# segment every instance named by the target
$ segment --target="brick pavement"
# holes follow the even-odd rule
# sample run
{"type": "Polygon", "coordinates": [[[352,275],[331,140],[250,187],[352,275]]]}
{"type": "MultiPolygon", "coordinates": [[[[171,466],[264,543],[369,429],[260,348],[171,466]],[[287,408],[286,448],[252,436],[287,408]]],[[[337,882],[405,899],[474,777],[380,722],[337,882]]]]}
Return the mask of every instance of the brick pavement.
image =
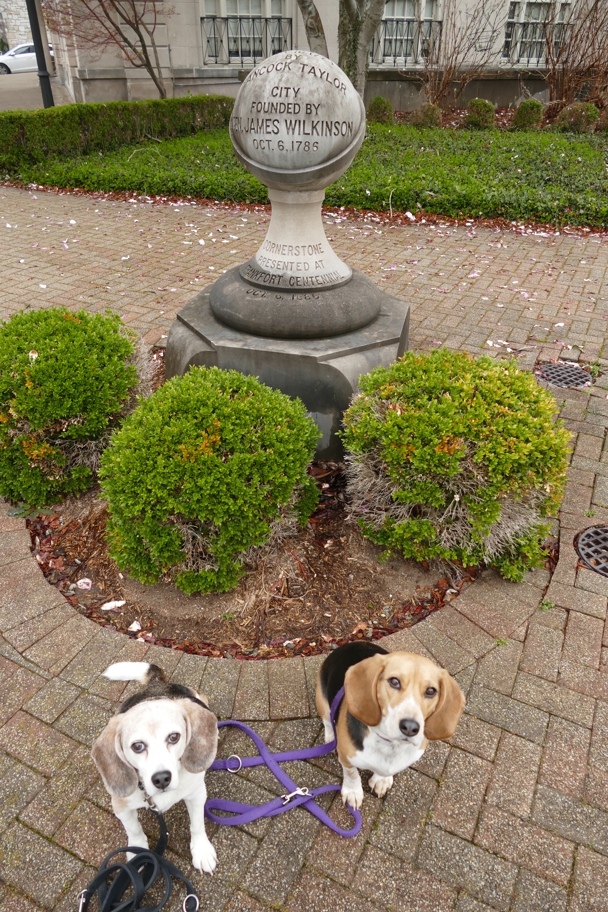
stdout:
{"type": "MultiPolygon", "coordinates": [[[[445,912],[605,912],[608,908],[608,581],[580,568],[571,541],[579,529],[608,519],[607,379],[587,391],[560,391],[561,414],[576,437],[561,520],[560,559],[551,583],[545,571],[533,571],[522,584],[508,584],[490,571],[442,612],[383,642],[431,656],[457,676],[468,697],[467,709],[451,742],[434,742],[416,766],[400,775],[384,800],[365,794],[363,832],[351,842],[331,834],[304,811],[241,828],[208,828],[220,858],[215,877],[197,877],[204,910],[311,912],[445,912]]],[[[187,656],[131,640],[77,616],[40,574],[30,554],[22,524],[0,507],[0,675],[0,912],[68,912],[104,853],[121,842],[122,834],[89,757],[90,746],[126,689],[99,676],[109,661],[148,658],[162,665],[175,680],[202,688],[219,716],[249,719],[272,746],[282,750],[314,743],[322,736],[312,697],[318,658],[251,663],[187,656]]],[[[542,352],[592,360],[601,356],[607,312],[603,286],[608,260],[605,238],[529,235],[467,227],[414,226],[395,228],[342,220],[329,230],[339,253],[412,303],[412,348],[443,344],[476,352],[522,348],[521,363],[528,368],[542,352]]],[[[27,306],[112,307],[151,342],[165,335],[176,310],[209,278],[250,255],[261,237],[267,213],[116,201],[0,188],[0,270],[4,315],[27,306]]],[[[210,793],[261,802],[277,792],[277,784],[261,769],[240,776],[209,775],[210,793]]],[[[187,821],[183,807],[169,811],[172,856],[189,872],[187,821]]],[[[338,780],[336,759],[298,765],[298,779],[309,786],[338,780]]],[[[221,737],[223,754],[249,749],[233,731],[221,737]]],[[[331,805],[336,819],[346,823],[339,799],[331,805]]]]}

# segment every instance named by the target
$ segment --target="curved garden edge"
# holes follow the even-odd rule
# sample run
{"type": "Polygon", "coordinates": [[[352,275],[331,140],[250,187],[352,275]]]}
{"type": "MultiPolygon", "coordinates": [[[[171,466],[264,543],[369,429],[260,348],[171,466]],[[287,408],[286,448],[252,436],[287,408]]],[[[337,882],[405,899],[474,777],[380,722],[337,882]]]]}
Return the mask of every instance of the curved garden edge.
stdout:
{"type": "MultiPolygon", "coordinates": [[[[150,659],[164,668],[169,677],[204,691],[218,717],[254,720],[305,718],[315,711],[313,699],[316,671],[324,656],[286,658],[279,661],[268,660],[244,661],[191,655],[129,638],[83,617],[46,581],[31,555],[29,534],[23,520],[8,517],[9,505],[0,501],[0,633],[0,654],[58,679],[57,687],[84,686],[90,695],[120,701],[126,685],[101,678],[101,672],[113,661],[150,659]]],[[[414,626],[383,638],[380,642],[390,650],[405,650],[427,655],[456,676],[494,649],[498,671],[509,640],[524,642],[527,622],[536,611],[549,583],[549,571],[534,570],[520,583],[506,582],[493,571],[486,571],[450,604],[414,626]]]]}

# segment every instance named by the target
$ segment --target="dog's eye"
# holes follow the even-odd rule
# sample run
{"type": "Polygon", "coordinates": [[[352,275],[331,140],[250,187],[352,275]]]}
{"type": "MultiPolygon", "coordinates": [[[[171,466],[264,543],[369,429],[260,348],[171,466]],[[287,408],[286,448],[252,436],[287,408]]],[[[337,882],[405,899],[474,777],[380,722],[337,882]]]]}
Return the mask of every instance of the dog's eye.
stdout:
{"type": "Polygon", "coordinates": [[[397,690],[401,690],[401,684],[399,679],[395,677],[392,677],[388,679],[388,685],[397,690]]]}
{"type": "Polygon", "coordinates": [[[176,744],[180,739],[181,735],[177,732],[174,732],[169,735],[167,739],[168,743],[172,744],[176,744]]]}
{"type": "Polygon", "coordinates": [[[142,753],[146,748],[145,742],[137,741],[131,744],[131,748],[134,753],[142,753]]]}
{"type": "Polygon", "coordinates": [[[426,689],[425,694],[425,696],[430,698],[434,697],[437,693],[437,689],[434,687],[430,686],[426,689]]]}

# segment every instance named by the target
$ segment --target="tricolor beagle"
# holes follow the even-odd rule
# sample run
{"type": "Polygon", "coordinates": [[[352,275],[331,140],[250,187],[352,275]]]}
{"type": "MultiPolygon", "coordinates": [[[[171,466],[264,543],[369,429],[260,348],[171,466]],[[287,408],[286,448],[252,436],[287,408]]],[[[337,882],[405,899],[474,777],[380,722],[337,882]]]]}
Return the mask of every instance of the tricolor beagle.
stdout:
{"type": "Polygon", "coordinates": [[[215,759],[218,737],[217,720],[204,701],[196,692],[182,685],[168,684],[160,667],[143,662],[122,662],[111,665],[103,674],[111,680],[136,680],[145,685],[143,689],[127,699],[93,745],[92,757],[111,796],[114,812],[124,825],[129,845],[147,848],[148,842],[137,816],[137,809],[146,806],[144,789],[162,813],[182,799],[186,802],[191,822],[191,852],[194,867],[211,874],[216,866],[216,853],[205,832],[204,807],[206,799],[205,771],[215,759]]]}
{"type": "Polygon", "coordinates": [[[346,691],[336,721],[338,757],[343,769],[342,800],[359,809],[363,801],[363,790],[358,770],[371,770],[370,787],[381,798],[392,787],[394,775],[420,760],[429,740],[447,739],[454,733],[465,705],[465,697],[456,681],[445,671],[423,656],[405,652],[388,652],[377,644],[362,642],[343,645],[329,655],[320,668],[317,682],[316,705],[325,727],[325,739],[328,743],[334,737],[330,719],[330,705],[342,685],[346,691]]]}

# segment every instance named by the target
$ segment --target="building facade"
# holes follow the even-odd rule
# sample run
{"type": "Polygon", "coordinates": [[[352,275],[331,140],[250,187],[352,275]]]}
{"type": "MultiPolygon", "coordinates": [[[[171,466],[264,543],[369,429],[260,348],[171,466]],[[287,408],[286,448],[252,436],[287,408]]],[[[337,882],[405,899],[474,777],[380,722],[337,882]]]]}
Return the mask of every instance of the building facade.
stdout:
{"type": "MultiPolygon", "coordinates": [[[[366,100],[378,93],[388,98],[396,109],[416,109],[425,99],[420,78],[433,38],[450,25],[450,16],[458,16],[470,5],[486,2],[493,11],[493,25],[470,52],[484,54],[483,76],[470,84],[462,100],[479,95],[504,106],[520,97],[525,82],[528,92],[535,93],[543,88],[542,78],[530,74],[542,67],[544,37],[541,29],[551,3],[544,0],[400,0],[387,0],[383,20],[370,45],[366,100]]],[[[266,57],[285,50],[308,47],[304,23],[296,0],[173,0],[172,11],[154,32],[168,95],[174,97],[204,93],[215,93],[234,96],[246,72],[266,57]]],[[[76,101],[132,100],[157,97],[159,93],[145,70],[130,66],[118,48],[93,53],[67,37],[53,36],[58,77],[76,101]]],[[[338,0],[317,0],[331,59],[338,61],[338,0]]],[[[12,3],[16,0],[0,0],[0,5],[12,3]]],[[[567,10],[570,5],[561,2],[560,9],[567,10]]]]}
{"type": "Polygon", "coordinates": [[[0,0],[0,39],[7,48],[11,48],[17,45],[31,41],[31,33],[25,0],[0,0]]]}

